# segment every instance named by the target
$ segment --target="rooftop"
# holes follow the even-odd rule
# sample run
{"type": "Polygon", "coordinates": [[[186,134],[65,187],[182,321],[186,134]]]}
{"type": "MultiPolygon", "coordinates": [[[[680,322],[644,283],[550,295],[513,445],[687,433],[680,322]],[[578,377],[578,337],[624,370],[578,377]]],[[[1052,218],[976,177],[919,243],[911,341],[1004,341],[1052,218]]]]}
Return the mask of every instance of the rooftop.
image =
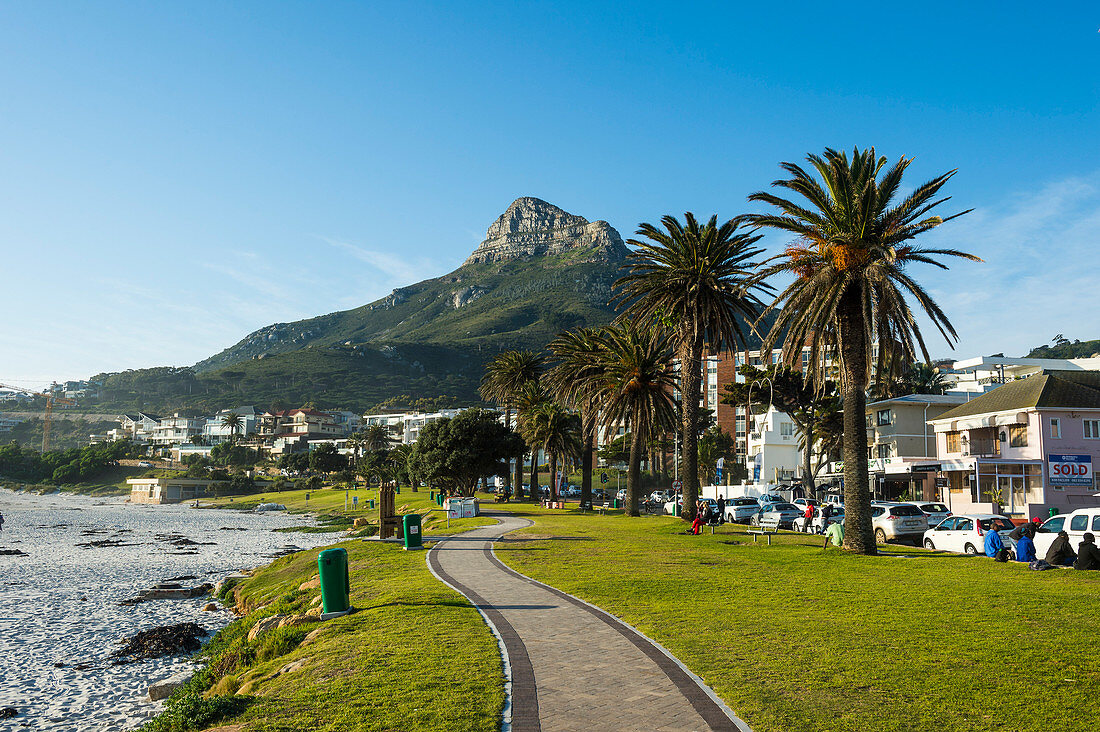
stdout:
{"type": "Polygon", "coordinates": [[[1035,408],[1100,409],[1100,371],[1080,371],[1044,370],[1029,377],[1010,382],[998,387],[938,416],[934,421],[947,420],[970,416],[1035,408]]]}

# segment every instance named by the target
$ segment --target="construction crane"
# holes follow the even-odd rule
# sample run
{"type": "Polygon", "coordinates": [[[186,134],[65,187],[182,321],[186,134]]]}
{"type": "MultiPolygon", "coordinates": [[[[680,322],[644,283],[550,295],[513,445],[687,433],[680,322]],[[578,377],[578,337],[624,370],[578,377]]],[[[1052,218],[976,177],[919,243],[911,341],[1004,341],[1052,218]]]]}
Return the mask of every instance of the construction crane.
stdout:
{"type": "Polygon", "coordinates": [[[51,420],[52,412],[55,404],[68,405],[76,405],[75,401],[66,397],[57,395],[49,391],[38,392],[31,389],[0,383],[0,388],[11,390],[37,397],[40,396],[45,398],[46,402],[46,406],[43,421],[43,438],[41,451],[44,453],[49,449],[50,442],[51,420]]]}

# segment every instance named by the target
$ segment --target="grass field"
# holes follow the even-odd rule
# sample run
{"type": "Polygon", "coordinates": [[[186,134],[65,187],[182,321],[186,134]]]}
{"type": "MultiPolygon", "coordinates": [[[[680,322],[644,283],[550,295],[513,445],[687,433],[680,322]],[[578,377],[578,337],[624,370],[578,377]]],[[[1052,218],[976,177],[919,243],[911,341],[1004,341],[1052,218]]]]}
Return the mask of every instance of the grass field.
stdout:
{"type": "MultiPolygon", "coordinates": [[[[333,531],[347,529],[355,518],[366,518],[377,528],[379,518],[378,489],[362,487],[348,493],[345,507],[345,490],[327,488],[311,491],[295,490],[200,500],[201,505],[248,510],[261,503],[275,502],[285,505],[290,512],[314,513],[333,531]],[[375,500],[375,509],[368,508],[370,499],[375,500]],[[358,507],[353,506],[353,497],[358,497],[358,507]]],[[[481,517],[447,520],[446,512],[431,500],[429,488],[421,488],[415,493],[408,487],[401,487],[401,493],[395,496],[395,506],[399,514],[415,512],[421,514],[423,531],[426,536],[454,533],[494,523],[493,519],[481,517]]],[[[493,498],[482,495],[483,506],[491,503],[493,498]]]]}
{"type": "Polygon", "coordinates": [[[712,687],[757,732],[866,731],[1087,730],[1100,726],[1096,642],[1100,629],[1100,574],[1060,570],[1033,573],[1023,565],[887,545],[879,557],[852,556],[834,548],[823,550],[820,539],[791,534],[755,544],[742,527],[725,526],[697,537],[684,535],[685,524],[673,518],[605,516],[516,505],[508,509],[536,523],[518,534],[580,536],[579,542],[532,541],[498,545],[496,554],[512,568],[605,608],[667,647],[712,687]]]}
{"type": "Polygon", "coordinates": [[[497,643],[475,609],[465,599],[436,580],[427,569],[423,552],[407,552],[392,544],[352,541],[339,544],[349,552],[353,613],[342,618],[270,631],[249,642],[246,633],[259,619],[276,613],[295,614],[307,611],[320,591],[298,588],[317,574],[317,551],[303,552],[277,560],[234,589],[240,605],[252,611],[221,632],[206,649],[210,663],[169,705],[169,712],[149,727],[160,732],[175,732],[229,722],[251,732],[297,732],[301,730],[443,730],[487,732],[497,729],[504,696],[501,662],[497,643]],[[324,629],[304,647],[299,645],[308,632],[324,629]]]}

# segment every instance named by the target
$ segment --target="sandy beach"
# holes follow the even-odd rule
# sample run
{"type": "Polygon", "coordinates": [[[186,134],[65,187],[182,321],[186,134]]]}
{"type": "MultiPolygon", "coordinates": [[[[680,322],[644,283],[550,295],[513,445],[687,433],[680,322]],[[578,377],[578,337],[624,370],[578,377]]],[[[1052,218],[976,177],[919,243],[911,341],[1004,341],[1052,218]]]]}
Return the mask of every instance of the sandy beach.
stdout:
{"type": "Polygon", "coordinates": [[[0,549],[21,550],[26,556],[0,556],[0,706],[18,708],[18,717],[0,721],[0,729],[41,729],[82,731],[127,730],[139,727],[163,707],[148,700],[147,686],[193,667],[186,658],[166,658],[114,665],[107,658],[121,639],[156,626],[194,621],[212,634],[234,619],[229,611],[204,612],[202,608],[211,599],[159,600],[121,607],[118,603],[154,585],[177,577],[194,576],[178,582],[185,586],[212,583],[235,571],[263,564],[288,544],[308,549],[335,542],[340,535],[273,531],[278,528],[308,524],[309,518],[277,512],[259,514],[226,510],[196,510],[182,505],[160,506],[127,504],[120,500],[56,494],[44,496],[0,490],[0,510],[6,519],[0,538],[0,549]]]}

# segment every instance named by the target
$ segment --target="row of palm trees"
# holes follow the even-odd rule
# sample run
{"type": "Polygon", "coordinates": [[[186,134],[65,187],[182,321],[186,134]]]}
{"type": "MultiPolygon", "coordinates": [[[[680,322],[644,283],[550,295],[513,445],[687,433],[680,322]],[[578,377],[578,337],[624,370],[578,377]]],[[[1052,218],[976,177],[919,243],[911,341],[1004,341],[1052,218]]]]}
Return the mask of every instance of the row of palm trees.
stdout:
{"type": "MultiPolygon", "coordinates": [[[[807,157],[808,167],[782,162],[786,177],[772,183],[779,192],[755,192],[748,199],[769,206],[770,212],[743,215],[719,225],[716,216],[702,224],[689,212],[683,222],[666,215],[659,226],[641,224],[612,299],[622,310],[612,326],[563,333],[549,347],[556,361],[550,369],[538,353],[506,352],[487,367],[481,395],[502,405],[534,446],[549,445],[549,417],[532,418],[549,398],[578,414],[584,466],[588,468],[596,429],[621,424],[631,432],[631,459],[628,475],[629,509],[636,510],[638,456],[655,433],[678,416],[685,518],[692,519],[699,487],[697,441],[703,352],[743,348],[750,334],[771,318],[771,328],[761,333],[763,349],[780,348],[782,362],[800,369],[802,349],[809,346],[811,356],[803,374],[808,383],[822,386],[828,378],[839,378],[844,416],[845,547],[868,555],[876,552],[870,517],[864,417],[868,384],[890,378],[891,365],[930,359],[917,317],[921,312],[952,347],[958,336],[943,310],[907,270],[911,264],[929,264],[945,270],[941,257],[979,258],[955,249],[925,248],[912,243],[918,236],[968,211],[942,217],[931,212],[950,199],[940,193],[954,169],[903,193],[902,178],[912,159],[903,157],[891,164],[871,148],[848,153],[832,149],[807,157]],[[792,238],[783,251],[761,260],[760,231],[773,229],[792,238]],[[678,415],[671,394],[673,384],[680,392],[678,415]],[[770,285],[777,279],[788,282],[778,293],[770,285]],[[878,358],[872,360],[873,344],[878,344],[878,358]]],[[[564,451],[573,443],[559,440],[553,449],[564,451]]],[[[590,489],[590,474],[581,490],[590,489]]]]}

